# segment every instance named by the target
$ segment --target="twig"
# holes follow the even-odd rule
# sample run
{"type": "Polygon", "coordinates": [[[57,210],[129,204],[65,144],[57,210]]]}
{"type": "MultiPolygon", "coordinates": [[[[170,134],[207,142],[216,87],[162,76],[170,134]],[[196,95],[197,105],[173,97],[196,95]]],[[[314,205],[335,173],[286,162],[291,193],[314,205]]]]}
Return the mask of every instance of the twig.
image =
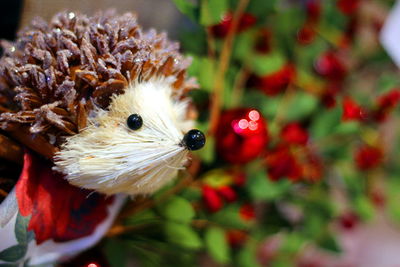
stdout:
{"type": "Polygon", "coordinates": [[[3,135],[0,134],[0,158],[1,158],[20,164],[22,164],[23,158],[23,151],[22,147],[7,137],[3,135]]]}
{"type": "MultiPolygon", "coordinates": [[[[215,58],[215,54],[216,48],[215,43],[215,39],[212,33],[212,31],[210,27],[206,27],[206,36],[208,53],[208,57],[214,60],[215,58]]],[[[206,7],[204,10],[204,12],[209,13],[209,9],[208,0],[203,0],[204,4],[206,7]]],[[[208,16],[209,16],[209,14],[205,14],[208,16]]]]}
{"type": "Polygon", "coordinates": [[[235,80],[232,92],[231,105],[231,107],[233,107],[237,106],[242,98],[246,81],[249,76],[249,70],[245,67],[243,67],[239,72],[235,80]]]}
{"type": "Polygon", "coordinates": [[[272,124],[280,125],[281,123],[284,119],[286,111],[287,110],[289,109],[289,105],[291,101],[294,94],[294,87],[293,89],[290,85],[286,90],[281,99],[275,116],[271,123],[272,124]]]}
{"type": "Polygon", "coordinates": [[[209,135],[214,135],[218,124],[220,114],[220,110],[221,98],[223,93],[224,87],[225,74],[228,68],[230,62],[230,58],[232,51],[233,43],[236,32],[239,22],[240,18],[244,12],[250,0],[240,0],[234,14],[231,27],[228,32],[227,36],[223,44],[222,51],[219,59],[219,63],[214,84],[214,90],[213,95],[211,100],[210,113],[210,122],[209,135]]]}

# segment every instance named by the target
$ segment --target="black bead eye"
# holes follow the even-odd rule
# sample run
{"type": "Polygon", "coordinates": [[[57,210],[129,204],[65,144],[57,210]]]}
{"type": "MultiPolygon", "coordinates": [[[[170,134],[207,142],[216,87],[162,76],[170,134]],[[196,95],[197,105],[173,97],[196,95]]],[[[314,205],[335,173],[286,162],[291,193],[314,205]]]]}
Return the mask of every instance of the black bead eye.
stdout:
{"type": "Polygon", "coordinates": [[[127,119],[127,124],[129,128],[133,130],[137,130],[141,128],[143,124],[143,121],[141,116],[137,114],[131,114],[127,119]]]}
{"type": "Polygon", "coordinates": [[[200,131],[196,129],[192,129],[184,135],[183,141],[183,145],[189,150],[197,150],[203,147],[205,144],[206,139],[204,134],[200,131]]]}

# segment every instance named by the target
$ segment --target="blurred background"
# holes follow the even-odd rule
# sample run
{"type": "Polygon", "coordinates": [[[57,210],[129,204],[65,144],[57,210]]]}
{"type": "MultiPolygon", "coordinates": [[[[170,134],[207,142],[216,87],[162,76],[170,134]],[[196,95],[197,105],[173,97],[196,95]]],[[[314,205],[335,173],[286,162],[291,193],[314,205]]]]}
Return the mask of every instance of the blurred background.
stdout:
{"type": "Polygon", "coordinates": [[[77,1],[24,0],[8,2],[0,11],[1,38],[13,39],[15,31],[25,26],[37,15],[49,20],[57,11],[71,9],[90,14],[100,9],[115,8],[118,12],[135,11],[145,29],[153,28],[167,32],[172,39],[180,41],[182,52],[194,59],[188,74],[197,78],[200,88],[190,94],[198,113],[197,127],[207,133],[207,146],[194,154],[188,174],[151,197],[138,197],[128,205],[101,244],[79,256],[65,266],[88,266],[91,262],[99,266],[201,266],[344,267],[400,267],[400,166],[399,162],[400,140],[400,73],[392,58],[392,52],[384,49],[381,43],[382,28],[399,40],[396,29],[384,26],[388,16],[399,17],[394,11],[395,1],[387,0],[174,0],[121,0],[77,1]]]}
{"type": "Polygon", "coordinates": [[[108,0],[90,1],[68,0],[59,0],[55,1],[47,0],[18,0],[14,1],[9,1],[5,2],[1,12],[1,30],[2,38],[12,39],[16,29],[20,29],[28,25],[33,18],[39,16],[48,22],[55,13],[67,10],[75,10],[87,14],[93,14],[98,10],[114,9],[121,13],[130,11],[138,14],[141,25],[146,29],[154,28],[160,31],[167,31],[171,36],[176,37],[178,32],[178,26],[181,21],[184,20],[184,16],[178,11],[172,1],[148,0],[120,0],[116,1],[108,0]]]}

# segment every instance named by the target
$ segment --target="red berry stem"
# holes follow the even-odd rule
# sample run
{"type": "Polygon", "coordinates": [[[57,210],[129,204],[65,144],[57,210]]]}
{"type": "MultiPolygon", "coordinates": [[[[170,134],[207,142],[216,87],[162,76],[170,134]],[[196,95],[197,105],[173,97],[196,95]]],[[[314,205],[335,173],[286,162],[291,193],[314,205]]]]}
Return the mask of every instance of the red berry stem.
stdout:
{"type": "Polygon", "coordinates": [[[211,99],[210,114],[210,126],[208,134],[210,135],[214,135],[217,128],[220,115],[220,108],[221,100],[224,88],[225,74],[228,68],[230,61],[235,34],[239,25],[239,21],[247,6],[250,0],[240,0],[234,14],[231,28],[230,28],[226,39],[225,39],[223,44],[218,67],[214,84],[214,89],[213,94],[211,99]]]}

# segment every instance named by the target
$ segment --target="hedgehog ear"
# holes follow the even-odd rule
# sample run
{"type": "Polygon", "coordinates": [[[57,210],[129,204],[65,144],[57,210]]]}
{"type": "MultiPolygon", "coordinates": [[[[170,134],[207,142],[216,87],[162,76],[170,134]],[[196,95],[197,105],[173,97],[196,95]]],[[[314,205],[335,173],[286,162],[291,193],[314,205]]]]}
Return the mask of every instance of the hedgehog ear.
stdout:
{"type": "Polygon", "coordinates": [[[127,124],[129,128],[133,130],[137,130],[141,128],[143,124],[143,120],[141,116],[138,114],[131,114],[127,119],[127,124]]]}

